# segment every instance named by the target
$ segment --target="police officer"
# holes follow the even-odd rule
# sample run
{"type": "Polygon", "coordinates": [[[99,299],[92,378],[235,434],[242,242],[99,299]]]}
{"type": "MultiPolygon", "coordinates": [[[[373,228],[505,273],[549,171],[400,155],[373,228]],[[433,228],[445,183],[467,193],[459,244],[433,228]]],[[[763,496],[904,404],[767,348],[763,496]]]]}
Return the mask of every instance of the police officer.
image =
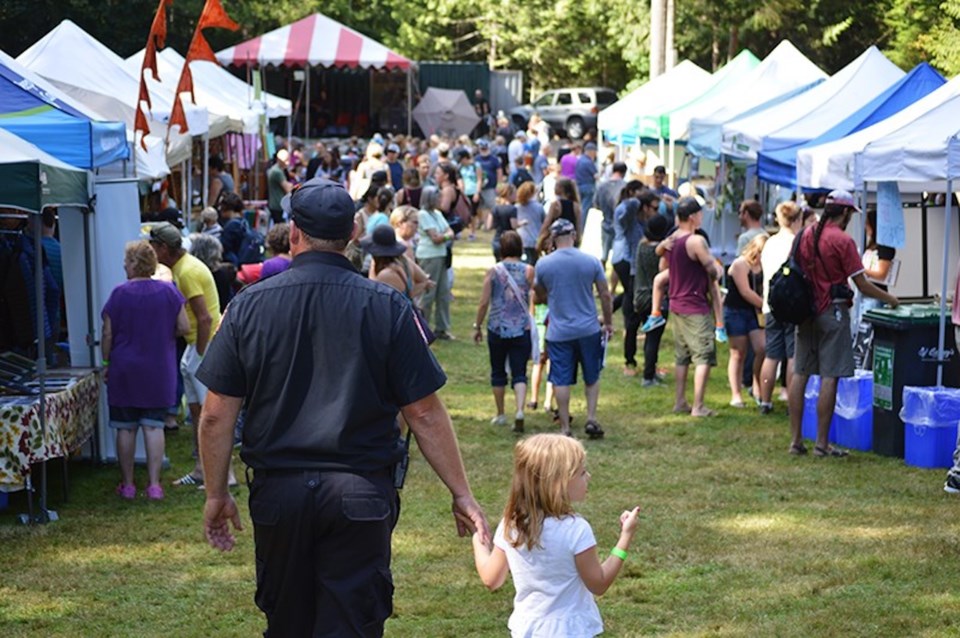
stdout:
{"type": "Polygon", "coordinates": [[[397,425],[398,410],[405,416],[424,456],[453,495],[453,511],[460,536],[475,530],[489,540],[486,519],[470,490],[449,416],[436,393],[447,379],[423,340],[411,306],[401,293],[360,276],[342,253],[356,231],[353,202],[341,185],[318,177],[307,182],[291,195],[290,245],[293,262],[287,271],[248,287],[234,298],[197,374],[210,388],[200,425],[200,447],[206,482],[205,535],[212,546],[228,552],[235,543],[229,525],[242,529],[236,505],[226,486],[234,424],[242,404],[247,410],[240,458],[253,470],[249,504],[254,527],[257,564],[256,604],[267,615],[267,636],[380,636],[393,607],[390,568],[391,534],[399,513],[394,467],[405,457],[405,446],[397,425]]]}

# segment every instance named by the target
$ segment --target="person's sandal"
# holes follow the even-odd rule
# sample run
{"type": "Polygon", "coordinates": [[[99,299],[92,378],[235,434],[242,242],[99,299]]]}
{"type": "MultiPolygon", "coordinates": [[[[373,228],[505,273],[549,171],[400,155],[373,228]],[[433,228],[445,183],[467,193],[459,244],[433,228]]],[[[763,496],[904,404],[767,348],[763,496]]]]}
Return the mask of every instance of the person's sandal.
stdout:
{"type": "Polygon", "coordinates": [[[808,449],[802,444],[792,444],[789,449],[789,453],[792,455],[805,455],[808,453],[808,449]]]}
{"type": "Polygon", "coordinates": [[[597,422],[592,420],[588,420],[584,428],[585,432],[590,439],[602,439],[605,433],[604,431],[597,422]]]}
{"type": "Polygon", "coordinates": [[[840,458],[849,456],[849,451],[834,447],[823,448],[816,446],[813,453],[814,456],[820,458],[831,457],[836,458],[840,458]]]}

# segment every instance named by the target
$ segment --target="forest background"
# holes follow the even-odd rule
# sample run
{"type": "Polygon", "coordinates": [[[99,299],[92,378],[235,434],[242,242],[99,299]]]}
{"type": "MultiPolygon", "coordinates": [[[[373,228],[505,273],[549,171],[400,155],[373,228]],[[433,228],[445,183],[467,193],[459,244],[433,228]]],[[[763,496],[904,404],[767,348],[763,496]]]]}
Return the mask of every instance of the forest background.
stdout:
{"type": "MultiPolygon", "coordinates": [[[[380,41],[413,60],[488,61],[491,68],[522,70],[530,93],[559,86],[602,85],[621,91],[643,84],[649,76],[649,3],[615,0],[285,0],[223,0],[224,8],[241,26],[241,31],[211,30],[205,34],[216,51],[318,11],[380,41]]],[[[950,78],[960,72],[960,0],[675,0],[677,60],[687,59],[713,71],[746,47],[762,58],[785,38],[831,75],[874,43],[905,71],[926,60],[950,78]]],[[[0,5],[0,47],[15,57],[64,19],[71,19],[121,56],[126,57],[143,48],[158,0],[4,0],[0,5]]],[[[184,53],[205,0],[175,0],[169,12],[169,45],[184,53]]]]}

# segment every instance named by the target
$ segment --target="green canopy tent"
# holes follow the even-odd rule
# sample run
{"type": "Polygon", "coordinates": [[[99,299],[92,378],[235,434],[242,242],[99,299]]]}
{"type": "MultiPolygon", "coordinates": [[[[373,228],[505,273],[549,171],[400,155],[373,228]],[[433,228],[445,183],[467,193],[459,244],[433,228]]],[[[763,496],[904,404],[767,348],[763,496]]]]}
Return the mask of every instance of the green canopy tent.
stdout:
{"type": "Polygon", "coordinates": [[[88,171],[74,167],[59,160],[13,134],[0,128],[0,207],[17,209],[25,212],[38,214],[47,206],[72,206],[87,208],[89,201],[88,171]]]}
{"type": "MultiPolygon", "coordinates": [[[[4,213],[4,217],[38,216],[47,206],[64,206],[86,208],[90,207],[89,172],[66,164],[4,129],[0,129],[0,209],[15,210],[23,213],[4,213]]],[[[46,437],[45,399],[46,389],[46,342],[42,299],[44,295],[43,273],[43,256],[41,240],[41,224],[38,218],[33,226],[35,261],[34,265],[38,346],[37,365],[39,413],[41,436],[46,437]]],[[[46,463],[41,466],[40,489],[40,511],[34,516],[32,496],[32,481],[27,484],[29,513],[24,522],[46,522],[57,519],[56,513],[47,510],[47,484],[46,463]]]]}

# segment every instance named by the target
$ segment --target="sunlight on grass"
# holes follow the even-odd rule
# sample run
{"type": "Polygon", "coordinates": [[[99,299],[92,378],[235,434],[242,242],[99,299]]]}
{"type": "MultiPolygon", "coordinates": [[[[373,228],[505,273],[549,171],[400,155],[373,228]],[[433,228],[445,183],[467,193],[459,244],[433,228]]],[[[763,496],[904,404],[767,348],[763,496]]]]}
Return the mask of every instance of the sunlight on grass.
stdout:
{"type": "Polygon", "coordinates": [[[45,621],[68,616],[76,611],[80,606],[79,602],[49,595],[43,592],[18,590],[7,587],[0,587],[0,620],[14,622],[45,621]]]}

